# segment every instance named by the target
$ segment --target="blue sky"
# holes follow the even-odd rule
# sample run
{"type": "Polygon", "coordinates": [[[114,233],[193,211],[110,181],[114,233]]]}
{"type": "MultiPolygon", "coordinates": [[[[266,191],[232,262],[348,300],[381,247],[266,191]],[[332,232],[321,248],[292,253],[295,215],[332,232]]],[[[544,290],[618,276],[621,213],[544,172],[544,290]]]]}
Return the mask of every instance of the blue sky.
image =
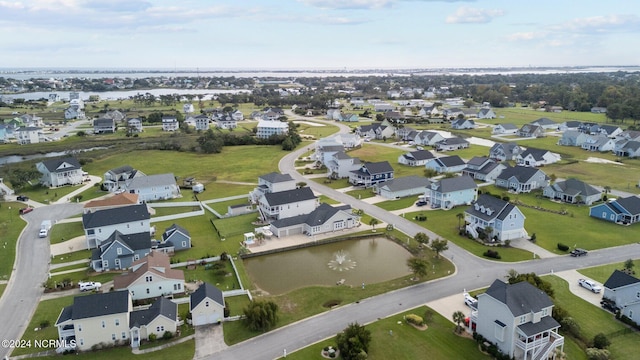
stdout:
{"type": "Polygon", "coordinates": [[[14,1],[0,0],[0,67],[140,68],[219,69],[338,69],[539,66],[640,65],[640,0],[540,0],[534,1],[512,0],[244,0],[157,0],[32,0],[14,1]]]}

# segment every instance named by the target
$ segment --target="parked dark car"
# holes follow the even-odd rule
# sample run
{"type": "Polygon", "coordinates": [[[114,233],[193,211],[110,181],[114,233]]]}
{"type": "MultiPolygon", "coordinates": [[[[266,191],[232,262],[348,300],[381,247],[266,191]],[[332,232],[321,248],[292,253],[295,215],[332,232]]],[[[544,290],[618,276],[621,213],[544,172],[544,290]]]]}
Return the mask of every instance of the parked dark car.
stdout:
{"type": "Polygon", "coordinates": [[[602,308],[611,312],[615,313],[620,310],[616,305],[615,302],[608,299],[603,299],[600,303],[602,308]]]}
{"type": "Polygon", "coordinates": [[[585,249],[577,248],[570,252],[570,255],[573,257],[577,257],[585,255],[587,255],[588,252],[585,249]]]}
{"type": "Polygon", "coordinates": [[[17,201],[27,201],[30,199],[27,196],[23,195],[19,195],[16,197],[17,201]]]}
{"type": "Polygon", "coordinates": [[[32,207],[25,207],[27,208],[22,208],[19,210],[19,214],[22,215],[26,214],[34,210],[34,208],[32,207]]]}
{"type": "Polygon", "coordinates": [[[417,202],[416,203],[415,205],[419,207],[424,206],[428,204],[426,201],[422,200],[421,200],[417,202]]]}

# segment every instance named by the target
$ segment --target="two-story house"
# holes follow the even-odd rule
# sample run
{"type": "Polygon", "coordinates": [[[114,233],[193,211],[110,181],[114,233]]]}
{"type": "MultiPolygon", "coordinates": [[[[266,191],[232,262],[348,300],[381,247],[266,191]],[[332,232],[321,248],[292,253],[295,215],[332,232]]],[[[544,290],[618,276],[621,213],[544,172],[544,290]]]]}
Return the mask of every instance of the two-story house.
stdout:
{"type": "Polygon", "coordinates": [[[177,131],[179,128],[179,123],[176,117],[172,116],[163,116],[162,119],[162,130],[165,131],[177,131]]]}
{"type": "Polygon", "coordinates": [[[485,232],[489,240],[503,241],[527,237],[527,233],[524,227],[525,217],[518,207],[513,205],[508,202],[491,195],[481,194],[473,204],[464,213],[467,232],[478,238],[480,232],[485,232]],[[490,230],[487,234],[487,230],[490,230]]]}
{"type": "Polygon", "coordinates": [[[97,248],[92,250],[92,255],[90,265],[92,269],[99,272],[106,271],[127,269],[137,260],[146,256],[151,252],[151,237],[149,232],[145,232],[129,234],[123,234],[118,231],[114,231],[108,238],[101,242],[97,248]]]}
{"type": "Polygon", "coordinates": [[[266,139],[274,135],[283,135],[288,133],[288,123],[277,120],[259,120],[257,125],[256,136],[262,139],[266,139]]]}
{"type": "Polygon", "coordinates": [[[515,125],[511,123],[505,123],[503,124],[497,124],[493,127],[492,132],[492,134],[499,135],[513,135],[517,133],[519,128],[515,125]]]}
{"type": "Polygon", "coordinates": [[[544,136],[544,129],[540,126],[532,124],[525,124],[518,130],[517,135],[521,137],[526,137],[535,138],[544,136]]]}
{"type": "Polygon", "coordinates": [[[515,160],[517,156],[523,152],[524,148],[521,147],[514,142],[510,142],[508,143],[496,143],[490,148],[489,153],[489,157],[496,160],[501,161],[515,160]]]}
{"type": "Polygon", "coordinates": [[[563,132],[562,136],[558,142],[559,145],[568,146],[582,146],[589,136],[589,135],[581,131],[575,130],[568,130],[563,132]]]}
{"type": "Polygon", "coordinates": [[[622,271],[615,270],[604,284],[603,301],[608,301],[613,303],[616,308],[620,309],[620,314],[625,316],[633,321],[637,324],[640,324],[640,279],[637,278],[622,271]]]}
{"type": "Polygon", "coordinates": [[[141,201],[152,201],[173,199],[181,196],[180,189],[176,182],[174,174],[170,173],[158,174],[143,176],[137,176],[127,181],[124,187],[125,191],[130,193],[137,194],[141,201]]]}
{"type": "Polygon", "coordinates": [[[135,169],[128,165],[124,165],[110,170],[104,173],[103,178],[102,188],[107,191],[114,192],[120,189],[124,189],[126,183],[136,177],[140,177],[147,176],[143,172],[135,169]]]}
{"type": "Polygon", "coordinates": [[[470,318],[470,327],[476,326],[476,331],[491,343],[495,344],[502,353],[519,360],[538,360],[555,358],[556,349],[563,350],[564,338],[557,333],[560,325],[552,316],[553,303],[549,296],[539,289],[525,281],[512,284],[507,284],[499,280],[495,280],[485,293],[479,295],[477,310],[472,311],[470,318]]]}
{"type": "Polygon", "coordinates": [[[185,283],[183,270],[171,269],[169,256],[160,252],[153,251],[146,256],[132,263],[128,273],[114,277],[114,290],[127,290],[131,295],[132,300],[138,300],[185,293],[185,283]]]}
{"type": "Polygon", "coordinates": [[[615,140],[606,136],[606,135],[599,134],[597,135],[592,135],[588,136],[582,144],[580,148],[590,151],[595,151],[602,152],[613,151],[615,147],[615,140]]]}
{"type": "Polygon", "coordinates": [[[84,213],[82,217],[83,226],[85,233],[88,249],[97,248],[102,242],[107,240],[116,230],[123,234],[132,234],[145,232],[150,234],[150,214],[146,204],[132,205],[93,211],[84,213]]]}
{"type": "Polygon", "coordinates": [[[83,351],[90,350],[92,346],[102,343],[111,344],[118,342],[128,342],[130,338],[129,316],[133,309],[131,298],[128,291],[115,291],[106,293],[100,293],[74,297],[73,304],[63,308],[57,319],[55,326],[57,327],[59,340],[63,341],[68,344],[75,340],[77,350],[83,351]]]}
{"type": "Polygon", "coordinates": [[[473,129],[477,126],[473,120],[463,118],[459,118],[459,119],[454,120],[451,124],[452,129],[473,129]]]}
{"type": "Polygon", "coordinates": [[[83,171],[79,162],[75,158],[69,157],[67,158],[46,160],[36,164],[36,168],[42,175],[40,182],[44,187],[58,187],[66,185],[77,185],[83,183],[83,171]]]}
{"type": "Polygon", "coordinates": [[[296,181],[288,174],[282,174],[275,172],[258,176],[258,185],[249,195],[249,201],[256,204],[258,201],[264,194],[292,190],[296,188],[296,181]]]}
{"type": "Polygon", "coordinates": [[[258,201],[258,209],[263,220],[276,220],[310,213],[319,205],[319,201],[312,191],[309,187],[304,187],[295,189],[263,194],[258,201]]]}
{"type": "Polygon", "coordinates": [[[416,135],[413,140],[415,145],[426,146],[435,146],[437,142],[441,141],[445,139],[441,133],[433,131],[429,131],[423,130],[416,135]]]}
{"type": "Polygon", "coordinates": [[[553,199],[572,204],[575,203],[590,205],[595,202],[601,199],[601,191],[586,183],[576,179],[568,179],[564,181],[560,181],[548,186],[543,189],[543,196],[553,199]]]}
{"type": "Polygon", "coordinates": [[[174,223],[164,231],[160,241],[153,241],[152,246],[155,251],[160,251],[165,253],[172,254],[177,251],[187,250],[191,248],[191,237],[189,231],[183,227],[174,223]]]}
{"type": "Polygon", "coordinates": [[[127,126],[129,130],[129,132],[134,133],[139,133],[143,132],[143,124],[141,119],[137,118],[131,118],[127,120],[127,126]]]}
{"type": "Polygon", "coordinates": [[[459,177],[448,178],[444,178],[431,184],[426,190],[425,195],[428,199],[432,208],[440,208],[448,210],[456,206],[470,204],[476,199],[477,193],[477,185],[471,177],[467,176],[457,176],[459,177]]]}
{"type": "Polygon", "coordinates": [[[198,115],[193,117],[195,125],[195,130],[205,131],[209,129],[209,125],[210,121],[209,117],[205,114],[200,114],[198,115]]]}
{"type": "Polygon", "coordinates": [[[15,136],[18,144],[24,145],[25,144],[35,144],[40,142],[43,135],[42,128],[38,127],[20,127],[15,130],[15,136]]]}
{"type": "Polygon", "coordinates": [[[116,129],[116,124],[114,119],[112,118],[104,117],[102,118],[94,119],[93,122],[94,133],[96,134],[115,133],[116,129]]]}
{"type": "Polygon", "coordinates": [[[531,192],[531,191],[539,188],[543,188],[549,185],[549,179],[544,172],[536,168],[530,167],[516,166],[514,167],[508,166],[497,176],[495,184],[498,187],[504,188],[517,193],[531,192]]]}
{"type": "Polygon", "coordinates": [[[558,129],[559,124],[548,118],[544,117],[533,121],[528,124],[530,124],[539,126],[543,128],[543,129],[556,130],[558,129]]]}
{"type": "Polygon", "coordinates": [[[86,202],[83,208],[83,213],[93,212],[98,210],[102,210],[140,204],[139,197],[135,194],[125,193],[121,193],[116,195],[86,202]]]}
{"type": "Polygon", "coordinates": [[[361,168],[362,164],[359,158],[354,158],[348,155],[344,151],[339,151],[334,153],[325,164],[327,171],[327,177],[333,179],[337,179],[348,178],[352,171],[356,171],[361,168]]]}
{"type": "Polygon", "coordinates": [[[394,178],[394,171],[391,165],[386,160],[381,162],[375,162],[363,163],[359,170],[352,171],[349,175],[349,183],[356,186],[370,187],[377,183],[390,180],[394,178]]]}

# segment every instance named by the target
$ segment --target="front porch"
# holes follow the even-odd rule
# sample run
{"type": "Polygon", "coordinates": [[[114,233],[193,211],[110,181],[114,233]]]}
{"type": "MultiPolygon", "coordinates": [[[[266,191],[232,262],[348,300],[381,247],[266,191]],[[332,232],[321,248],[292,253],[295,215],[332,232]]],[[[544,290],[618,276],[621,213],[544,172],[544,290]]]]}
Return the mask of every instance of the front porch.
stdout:
{"type": "Polygon", "coordinates": [[[542,318],[538,323],[527,323],[517,328],[517,337],[514,341],[515,345],[514,355],[516,359],[529,360],[537,360],[556,359],[556,353],[555,349],[559,348],[562,352],[564,345],[564,337],[557,333],[559,325],[552,317],[548,316],[542,318]]]}

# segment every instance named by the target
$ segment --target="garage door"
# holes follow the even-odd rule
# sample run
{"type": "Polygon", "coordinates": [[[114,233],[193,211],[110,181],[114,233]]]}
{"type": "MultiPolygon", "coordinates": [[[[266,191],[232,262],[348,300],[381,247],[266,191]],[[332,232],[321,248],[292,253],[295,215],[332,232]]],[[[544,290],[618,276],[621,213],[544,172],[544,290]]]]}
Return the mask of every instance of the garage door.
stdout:
{"type": "Polygon", "coordinates": [[[301,228],[303,227],[294,227],[287,229],[287,235],[293,235],[302,234],[303,229],[301,228]]]}

